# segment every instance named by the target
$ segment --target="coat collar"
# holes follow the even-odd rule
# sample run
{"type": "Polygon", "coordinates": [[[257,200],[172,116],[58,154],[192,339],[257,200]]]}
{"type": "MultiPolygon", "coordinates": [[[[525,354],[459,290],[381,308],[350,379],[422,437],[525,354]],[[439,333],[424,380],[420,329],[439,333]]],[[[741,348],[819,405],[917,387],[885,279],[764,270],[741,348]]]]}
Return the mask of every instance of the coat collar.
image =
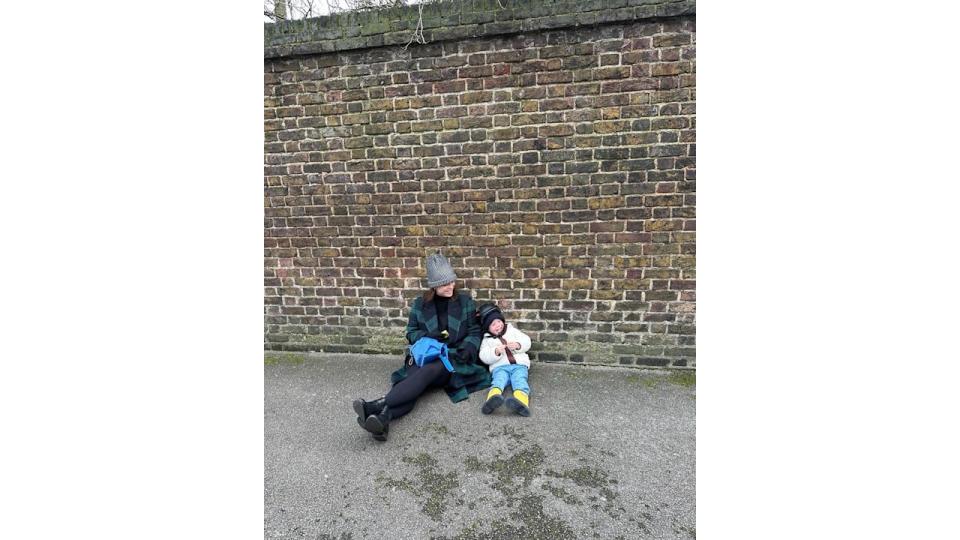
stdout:
{"type": "MultiPolygon", "coordinates": [[[[459,334],[462,321],[461,318],[461,311],[460,294],[450,299],[447,306],[447,325],[449,334],[451,337],[459,334]]],[[[424,320],[426,324],[428,331],[432,333],[439,331],[439,324],[435,302],[431,301],[423,304],[424,320]]]]}
{"type": "Polygon", "coordinates": [[[459,300],[459,294],[449,300],[447,309],[448,325],[448,329],[451,336],[459,335],[461,323],[460,317],[461,313],[461,306],[459,300]]]}
{"type": "Polygon", "coordinates": [[[423,319],[429,333],[434,333],[438,331],[438,319],[435,303],[431,301],[429,302],[424,302],[422,307],[423,315],[423,319]]]}

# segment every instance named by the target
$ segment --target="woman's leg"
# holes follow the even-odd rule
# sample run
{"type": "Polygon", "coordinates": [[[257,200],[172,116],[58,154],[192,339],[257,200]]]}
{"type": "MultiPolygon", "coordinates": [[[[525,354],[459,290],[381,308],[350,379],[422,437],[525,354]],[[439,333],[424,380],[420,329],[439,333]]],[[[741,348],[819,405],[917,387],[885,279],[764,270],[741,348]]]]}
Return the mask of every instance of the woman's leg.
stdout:
{"type": "Polygon", "coordinates": [[[440,361],[428,363],[422,367],[414,365],[407,368],[408,376],[402,381],[393,386],[384,399],[390,410],[392,418],[397,418],[410,412],[414,407],[417,399],[429,388],[438,388],[446,385],[450,375],[440,361]]]}

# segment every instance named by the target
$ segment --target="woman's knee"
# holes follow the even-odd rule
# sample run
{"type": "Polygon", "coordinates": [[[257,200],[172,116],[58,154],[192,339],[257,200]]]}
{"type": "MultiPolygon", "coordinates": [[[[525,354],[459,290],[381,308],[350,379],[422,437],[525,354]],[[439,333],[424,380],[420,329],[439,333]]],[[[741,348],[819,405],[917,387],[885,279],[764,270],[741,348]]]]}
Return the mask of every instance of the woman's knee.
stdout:
{"type": "Polygon", "coordinates": [[[434,377],[446,371],[446,369],[443,364],[439,361],[435,361],[424,365],[422,369],[431,376],[434,377]]]}

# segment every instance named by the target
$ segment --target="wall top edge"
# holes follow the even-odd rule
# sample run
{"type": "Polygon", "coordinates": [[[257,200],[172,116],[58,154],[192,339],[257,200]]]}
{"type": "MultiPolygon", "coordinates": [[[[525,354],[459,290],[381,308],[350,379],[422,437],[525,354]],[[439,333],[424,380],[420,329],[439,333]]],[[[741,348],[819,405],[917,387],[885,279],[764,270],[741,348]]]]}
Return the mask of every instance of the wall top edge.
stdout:
{"type": "MultiPolygon", "coordinates": [[[[264,59],[272,59],[407,44],[418,28],[427,44],[449,40],[521,33],[686,15],[695,15],[695,0],[448,0],[424,5],[417,5],[368,11],[341,13],[328,16],[264,25],[264,59]]],[[[423,46],[413,41],[409,47],[423,46]]]]}

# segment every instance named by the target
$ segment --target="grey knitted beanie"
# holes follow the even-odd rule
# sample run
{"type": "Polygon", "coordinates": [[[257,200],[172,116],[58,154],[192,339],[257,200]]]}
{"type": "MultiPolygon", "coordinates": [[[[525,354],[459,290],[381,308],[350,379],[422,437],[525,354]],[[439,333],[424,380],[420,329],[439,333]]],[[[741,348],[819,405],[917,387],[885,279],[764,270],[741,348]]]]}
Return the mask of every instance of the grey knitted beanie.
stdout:
{"type": "Polygon", "coordinates": [[[427,282],[429,287],[433,288],[439,286],[449,283],[457,279],[455,272],[449,261],[441,253],[436,253],[427,257],[426,262],[427,282]]]}

